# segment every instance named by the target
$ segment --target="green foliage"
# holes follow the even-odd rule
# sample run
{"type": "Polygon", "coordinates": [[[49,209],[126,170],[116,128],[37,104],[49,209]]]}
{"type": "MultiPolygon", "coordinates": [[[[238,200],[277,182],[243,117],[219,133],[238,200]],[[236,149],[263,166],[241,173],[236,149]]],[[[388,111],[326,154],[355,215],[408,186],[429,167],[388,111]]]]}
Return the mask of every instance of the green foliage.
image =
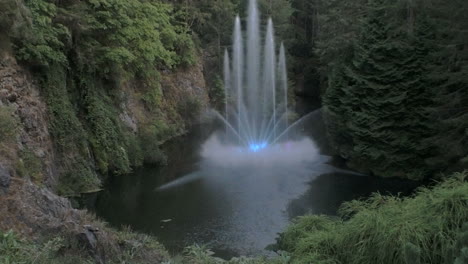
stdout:
{"type": "MultiPolygon", "coordinates": [[[[319,1],[290,0],[292,11],[289,19],[290,23],[288,30],[289,34],[284,37],[286,47],[289,54],[288,61],[291,78],[296,81],[302,88],[305,95],[317,98],[320,98],[320,84],[323,78],[319,74],[319,58],[314,49],[317,45],[319,30],[319,1]]],[[[325,23],[320,26],[328,26],[325,23]]],[[[340,58],[344,55],[340,53],[340,58]]],[[[329,1],[323,1],[328,3],[329,1]]]]}
{"type": "Polygon", "coordinates": [[[12,231],[4,232],[0,231],[0,263],[5,264],[31,263],[38,264],[71,263],[73,262],[65,262],[56,258],[57,252],[64,246],[63,242],[64,242],[63,238],[57,237],[39,245],[34,244],[20,238],[12,231]]]}
{"type": "Polygon", "coordinates": [[[162,101],[162,93],[161,86],[159,82],[159,75],[156,76],[148,77],[143,85],[142,85],[144,92],[141,97],[141,98],[145,103],[149,110],[150,109],[156,109],[161,105],[162,101]]]}
{"type": "MultiPolygon", "coordinates": [[[[184,255],[171,258],[163,246],[153,237],[132,232],[129,228],[114,232],[116,237],[112,237],[119,246],[118,249],[112,247],[99,249],[112,254],[106,259],[106,263],[115,264],[131,263],[146,264],[160,263],[167,264],[285,264],[289,263],[289,257],[282,255],[276,258],[248,258],[244,257],[234,258],[228,261],[213,257],[213,252],[208,249],[204,246],[195,245],[187,247],[184,251],[184,255]]],[[[0,263],[5,264],[17,264],[21,263],[30,264],[87,264],[96,263],[89,256],[90,253],[67,240],[59,236],[42,242],[34,242],[19,238],[16,234],[11,231],[4,233],[0,231],[0,263]]]]}
{"type": "Polygon", "coordinates": [[[400,33],[384,20],[386,9],[382,7],[387,1],[374,1],[373,8],[363,22],[362,31],[356,43],[351,61],[330,77],[330,84],[325,95],[326,112],[330,125],[334,142],[339,142],[343,145],[335,144],[339,151],[352,161],[352,167],[368,169],[377,175],[391,177],[406,177],[419,180],[428,174],[423,168],[431,147],[424,141],[432,135],[432,121],[428,116],[427,108],[433,106],[433,97],[425,66],[429,62],[427,58],[428,50],[422,45],[424,39],[416,33],[413,37],[405,32],[400,33]],[[348,134],[340,139],[342,133],[348,134]]]}
{"type": "Polygon", "coordinates": [[[466,231],[463,227],[468,219],[468,185],[466,181],[468,172],[455,174],[445,181],[430,189],[422,187],[413,197],[405,198],[393,197],[376,194],[367,200],[346,203],[341,207],[342,219],[336,219],[323,216],[306,216],[298,218],[279,239],[280,248],[290,252],[292,259],[291,263],[338,263],[360,264],[387,263],[397,264],[420,263],[454,263],[457,257],[462,260],[466,243],[466,231]]]}
{"type": "Polygon", "coordinates": [[[160,145],[166,140],[175,134],[176,132],[173,126],[170,126],[161,120],[156,120],[147,125],[141,130],[139,135],[141,147],[143,155],[143,159],[144,163],[149,164],[164,164],[167,162],[167,158],[160,148],[160,145]]]}
{"type": "Polygon", "coordinates": [[[294,58],[293,69],[298,80],[304,79],[304,86],[316,89],[310,94],[317,94],[320,87],[324,97],[324,106],[329,136],[338,153],[349,161],[351,166],[383,176],[399,176],[418,179],[432,171],[456,171],[467,167],[468,143],[466,133],[468,126],[468,114],[466,107],[468,101],[467,78],[468,52],[466,45],[468,34],[465,29],[468,24],[464,14],[468,9],[468,1],[447,2],[439,0],[422,1],[417,0],[391,1],[292,0],[293,11],[292,22],[297,33],[289,49],[294,58]],[[412,171],[400,169],[414,167],[412,171]]]}
{"type": "MultiPolygon", "coordinates": [[[[19,238],[16,234],[11,231],[4,233],[0,231],[0,263],[5,264],[78,264],[86,264],[97,263],[89,255],[89,253],[80,246],[77,247],[76,242],[63,238],[59,236],[49,239],[44,242],[30,241],[19,238]]],[[[117,264],[128,263],[151,264],[156,262],[159,263],[158,259],[168,259],[169,257],[164,247],[153,238],[148,236],[130,232],[129,230],[115,232],[116,236],[108,239],[115,239],[120,248],[100,248],[109,253],[114,252],[105,263],[117,264]]]]}
{"type": "Polygon", "coordinates": [[[90,80],[86,81],[82,80],[82,90],[88,91],[84,99],[86,112],[86,119],[89,127],[90,137],[90,142],[99,170],[105,175],[109,170],[116,173],[128,173],[130,170],[130,164],[125,144],[125,135],[118,119],[118,115],[116,107],[114,107],[111,99],[103,93],[103,89],[95,86],[96,81],[90,80]]]}
{"type": "Polygon", "coordinates": [[[50,123],[51,131],[58,146],[60,151],[64,151],[76,144],[78,148],[82,149],[86,148],[86,133],[81,124],[76,114],[67,92],[67,78],[66,73],[60,66],[53,66],[52,70],[49,71],[47,76],[45,77],[43,85],[46,102],[49,107],[49,113],[51,117],[50,123]]]}
{"type": "Polygon", "coordinates": [[[163,246],[154,237],[146,235],[133,232],[129,227],[125,228],[117,232],[117,243],[121,246],[119,254],[118,254],[112,258],[116,261],[111,261],[111,263],[128,263],[151,264],[159,261],[154,258],[162,259],[168,259],[169,255],[163,246]]]}
{"type": "Polygon", "coordinates": [[[222,111],[226,111],[224,110],[226,100],[227,100],[225,92],[224,84],[222,80],[219,76],[216,76],[214,83],[214,84],[209,91],[209,95],[211,104],[217,109],[222,109],[222,111]]]}
{"type": "Polygon", "coordinates": [[[34,65],[47,66],[54,63],[61,64],[66,64],[67,60],[65,53],[65,43],[67,43],[71,37],[69,30],[63,25],[53,21],[58,11],[55,4],[42,0],[25,0],[25,4],[30,14],[31,24],[29,28],[25,25],[23,30],[28,31],[15,39],[15,45],[18,59],[29,62],[34,65]]]}
{"type": "Polygon", "coordinates": [[[128,160],[130,164],[131,167],[139,167],[143,165],[144,155],[142,147],[141,140],[138,136],[132,133],[127,132],[125,136],[126,140],[126,151],[128,156],[128,160]]]}
{"type": "Polygon", "coordinates": [[[468,98],[468,91],[466,88],[468,84],[468,49],[466,44],[468,40],[468,32],[464,29],[468,26],[468,22],[463,14],[468,10],[468,2],[464,1],[455,1],[448,4],[440,0],[432,0],[430,5],[425,8],[428,15],[437,25],[437,30],[432,38],[432,42],[440,48],[435,53],[431,54],[433,59],[432,76],[436,84],[436,96],[437,106],[432,109],[432,115],[437,121],[439,132],[437,136],[431,138],[430,141],[438,150],[434,155],[430,162],[442,170],[448,168],[452,170],[460,170],[468,167],[468,139],[467,135],[468,123],[468,110],[467,106],[468,98]]]}
{"type": "Polygon", "coordinates": [[[91,166],[89,159],[88,136],[77,116],[66,89],[67,79],[66,74],[60,66],[52,66],[47,75],[43,80],[44,96],[49,109],[49,128],[55,144],[62,167],[59,187],[59,193],[63,195],[70,195],[95,189],[100,185],[100,181],[91,166]]]}
{"type": "Polygon", "coordinates": [[[216,41],[219,52],[221,44],[229,43],[233,24],[233,19],[226,19],[235,17],[237,1],[233,0],[223,0],[215,1],[205,0],[191,1],[175,0],[175,6],[177,11],[176,16],[177,20],[187,27],[187,29],[193,30],[205,45],[216,41]]]}
{"type": "MultiPolygon", "coordinates": [[[[275,33],[278,37],[280,41],[284,41],[288,42],[296,33],[291,30],[291,23],[290,19],[292,15],[293,11],[292,5],[290,0],[259,0],[258,2],[260,11],[264,17],[264,21],[267,21],[267,17],[271,17],[274,23],[275,29],[275,33]]],[[[244,6],[247,7],[247,2],[244,6]]]]}
{"type": "MultiPolygon", "coordinates": [[[[336,0],[328,1],[324,1],[318,0],[311,4],[313,9],[316,14],[313,18],[315,21],[314,26],[316,27],[314,31],[316,35],[316,46],[310,46],[321,59],[321,69],[326,75],[335,66],[340,64],[352,55],[354,45],[357,40],[362,29],[361,19],[365,19],[370,9],[367,0],[352,1],[354,2],[336,0]]],[[[390,9],[386,5],[384,8],[390,9]]]]}
{"type": "Polygon", "coordinates": [[[14,141],[16,135],[18,124],[17,120],[13,117],[12,110],[8,107],[0,106],[0,144],[10,143],[14,141]]]}
{"type": "MultiPolygon", "coordinates": [[[[50,130],[57,148],[60,166],[59,189],[60,194],[70,195],[89,190],[94,190],[101,184],[94,169],[95,165],[101,174],[130,172],[130,165],[140,165],[144,159],[142,145],[144,141],[151,141],[148,160],[164,160],[158,147],[159,141],[154,141],[156,132],[146,133],[143,138],[128,131],[121,124],[119,117],[121,102],[112,96],[125,79],[135,78],[146,87],[143,98],[149,109],[161,108],[161,95],[158,71],[195,63],[195,47],[186,24],[176,18],[172,5],[159,2],[143,0],[132,1],[118,0],[56,1],[42,0],[19,0],[0,3],[2,17],[0,22],[6,33],[12,40],[16,57],[28,66],[39,66],[32,69],[42,80],[43,93],[48,107],[50,119],[50,130]]],[[[24,174],[30,174],[26,164],[20,164],[19,169],[24,174]]],[[[162,135],[157,131],[157,138],[162,135]]],[[[7,126],[0,128],[6,130],[7,126]]]]}
{"type": "Polygon", "coordinates": [[[137,1],[107,0],[74,1],[66,3],[56,3],[44,0],[25,0],[25,4],[29,12],[30,25],[24,25],[24,33],[20,36],[11,35],[15,41],[17,57],[22,60],[36,65],[47,66],[53,63],[66,64],[72,60],[80,66],[84,66],[106,76],[127,72],[134,74],[144,71],[149,72],[161,67],[171,67],[183,64],[187,65],[194,62],[194,44],[183,26],[175,25],[170,5],[142,0],[137,1]],[[71,45],[72,38],[75,43],[71,45]],[[74,54],[71,59],[69,54],[74,54]],[[73,49],[73,53],[68,52],[73,49]]]}
{"type": "Polygon", "coordinates": [[[460,264],[467,263],[468,261],[468,222],[466,222],[463,227],[457,235],[452,251],[450,255],[450,258],[455,258],[455,262],[452,263],[456,264],[460,264]]]}
{"type": "Polygon", "coordinates": [[[186,256],[186,260],[190,263],[197,264],[212,264],[221,263],[222,260],[213,257],[214,253],[210,250],[204,246],[197,245],[193,245],[188,247],[187,247],[184,252],[186,256]]]}
{"type": "Polygon", "coordinates": [[[141,0],[137,1],[111,0],[92,0],[78,3],[70,9],[80,15],[79,23],[84,26],[80,29],[82,34],[80,44],[77,50],[79,64],[86,66],[105,75],[112,73],[119,73],[123,71],[134,73],[154,71],[157,67],[172,67],[183,63],[188,64],[194,61],[194,48],[190,38],[183,27],[174,25],[170,5],[154,2],[141,0]]]}

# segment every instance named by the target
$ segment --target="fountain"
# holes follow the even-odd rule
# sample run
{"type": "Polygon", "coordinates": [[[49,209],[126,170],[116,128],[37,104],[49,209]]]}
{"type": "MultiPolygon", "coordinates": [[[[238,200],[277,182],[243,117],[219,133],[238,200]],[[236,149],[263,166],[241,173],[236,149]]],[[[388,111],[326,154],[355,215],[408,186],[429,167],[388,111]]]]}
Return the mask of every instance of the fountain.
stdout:
{"type": "Polygon", "coordinates": [[[226,98],[225,112],[221,119],[225,122],[226,131],[224,141],[230,144],[235,144],[245,147],[253,152],[258,152],[277,142],[287,138],[288,124],[288,94],[286,60],[284,44],[280,45],[278,57],[276,51],[273,22],[271,18],[268,19],[265,35],[262,42],[260,31],[260,17],[256,0],[249,0],[249,7],[246,34],[242,29],[240,16],[235,17],[232,51],[231,56],[226,49],[224,56],[224,83],[226,98]]]}
{"type": "Polygon", "coordinates": [[[329,164],[330,157],[321,154],[312,137],[325,139],[321,110],[316,110],[289,125],[288,94],[285,49],[283,44],[275,45],[273,21],[268,19],[264,33],[260,34],[260,23],[256,0],[250,0],[247,27],[243,29],[240,17],[236,17],[235,22],[232,49],[224,51],[224,80],[227,98],[223,113],[214,112],[218,118],[224,121],[224,129],[213,132],[205,126],[200,126],[201,131],[167,144],[169,165],[161,168],[148,168],[126,178],[118,177],[111,183],[120,183],[103,194],[99,200],[101,216],[117,225],[127,224],[142,232],[150,232],[158,236],[167,248],[180,253],[185,245],[206,244],[220,256],[229,257],[241,255],[273,255],[264,248],[275,242],[278,233],[284,231],[291,218],[309,212],[315,213],[334,212],[338,204],[353,197],[364,189],[362,183],[369,180],[355,179],[349,172],[337,169],[329,164]]]}

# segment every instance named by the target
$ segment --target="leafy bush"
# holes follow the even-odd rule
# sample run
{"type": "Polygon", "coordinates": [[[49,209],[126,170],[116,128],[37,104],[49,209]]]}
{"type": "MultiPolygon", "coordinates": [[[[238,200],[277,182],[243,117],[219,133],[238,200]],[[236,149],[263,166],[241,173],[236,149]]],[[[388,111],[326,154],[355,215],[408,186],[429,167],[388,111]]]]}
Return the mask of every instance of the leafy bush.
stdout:
{"type": "Polygon", "coordinates": [[[168,259],[169,255],[163,245],[158,242],[154,237],[146,235],[133,232],[128,226],[117,232],[117,243],[121,246],[120,251],[122,251],[113,258],[117,261],[111,261],[111,263],[134,263],[145,264],[160,263],[160,259],[168,259]]]}
{"type": "MultiPolygon", "coordinates": [[[[43,244],[37,245],[20,238],[14,233],[12,231],[4,232],[0,231],[0,263],[4,264],[29,263],[41,264],[66,263],[74,263],[62,260],[56,258],[56,255],[60,249],[64,246],[63,242],[64,242],[63,238],[57,237],[47,241],[43,244]]],[[[87,262],[79,262],[83,264],[87,262]]]]}
{"type": "MultiPolygon", "coordinates": [[[[136,1],[109,0],[72,1],[67,3],[53,2],[42,0],[23,0],[29,12],[30,25],[25,25],[23,29],[25,33],[21,36],[11,35],[14,39],[17,55],[20,60],[39,65],[48,66],[52,63],[67,64],[71,59],[68,54],[76,54],[75,63],[106,75],[125,71],[133,73],[153,71],[155,67],[165,66],[170,67],[180,64],[190,64],[194,62],[194,52],[193,42],[184,27],[176,24],[172,15],[171,6],[163,3],[140,0],[136,1]],[[71,45],[72,33],[75,40],[77,45],[71,45]],[[67,53],[71,48],[75,53],[67,53]]],[[[7,5],[9,11],[5,17],[11,17],[15,10],[11,5],[7,5]]],[[[3,24],[12,23],[6,20],[3,24]]]]}
{"type": "Polygon", "coordinates": [[[468,223],[468,172],[455,174],[449,179],[431,189],[421,188],[414,197],[402,198],[376,194],[366,201],[354,201],[345,204],[340,208],[342,219],[336,219],[323,216],[306,216],[298,218],[279,239],[280,248],[291,253],[293,263],[333,263],[366,264],[380,263],[399,264],[422,263],[454,263],[456,258],[462,259],[466,245],[466,230],[462,228],[464,223],[468,223]]]}
{"type": "Polygon", "coordinates": [[[34,65],[48,66],[53,63],[66,64],[67,60],[65,53],[65,45],[71,37],[68,29],[62,24],[53,22],[59,10],[56,5],[47,1],[41,0],[24,0],[25,4],[29,12],[31,21],[30,25],[24,25],[23,29],[24,33],[14,39],[17,58],[23,61],[26,61],[34,65]]]}
{"type": "Polygon", "coordinates": [[[171,15],[172,10],[170,5],[157,2],[140,0],[136,1],[114,0],[94,0],[79,2],[69,7],[70,11],[79,15],[79,23],[84,26],[79,29],[82,37],[77,50],[79,65],[85,65],[91,69],[106,75],[113,73],[128,72],[134,73],[154,71],[158,67],[173,67],[184,61],[183,57],[191,57],[193,51],[190,37],[186,33],[182,27],[176,26],[171,15]]]}
{"type": "Polygon", "coordinates": [[[158,74],[157,76],[150,77],[152,76],[147,76],[146,80],[144,85],[142,85],[145,89],[141,97],[141,98],[146,105],[148,109],[156,109],[161,105],[162,99],[162,93],[161,86],[159,82],[159,80],[160,76],[158,74]]]}
{"type": "Polygon", "coordinates": [[[139,136],[142,150],[144,158],[143,159],[145,163],[150,164],[164,164],[167,162],[167,158],[160,148],[160,145],[166,140],[171,137],[175,135],[175,128],[167,124],[161,120],[155,120],[151,124],[147,125],[141,129],[139,136]]]}
{"type": "Polygon", "coordinates": [[[221,263],[222,261],[221,259],[215,258],[213,257],[214,253],[210,250],[204,246],[197,245],[194,245],[187,247],[184,251],[186,258],[187,261],[194,264],[212,264],[221,263]]]}

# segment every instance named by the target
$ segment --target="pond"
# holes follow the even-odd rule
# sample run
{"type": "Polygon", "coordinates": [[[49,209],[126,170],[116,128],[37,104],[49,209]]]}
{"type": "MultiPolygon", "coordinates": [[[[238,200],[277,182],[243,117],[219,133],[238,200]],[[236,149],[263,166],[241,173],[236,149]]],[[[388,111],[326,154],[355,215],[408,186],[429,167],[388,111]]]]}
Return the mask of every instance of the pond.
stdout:
{"type": "MultiPolygon", "coordinates": [[[[354,199],[369,196],[372,192],[379,191],[383,193],[408,193],[416,187],[414,183],[396,179],[380,179],[351,172],[333,161],[326,143],[320,111],[311,114],[310,119],[297,129],[308,136],[304,140],[293,143],[292,148],[304,148],[304,152],[292,156],[281,150],[280,159],[258,166],[243,162],[226,164],[222,162],[216,163],[209,159],[218,156],[216,152],[208,158],[202,154],[211,149],[206,150],[206,141],[212,138],[213,128],[207,125],[196,128],[188,135],[169,142],[163,147],[168,156],[168,165],[160,168],[147,167],[139,169],[131,174],[112,178],[107,184],[104,191],[88,198],[88,205],[98,216],[116,227],[129,226],[136,231],[154,235],[173,253],[180,253],[184,247],[195,243],[208,245],[218,256],[225,258],[241,255],[271,255],[275,253],[264,249],[269,245],[274,243],[278,234],[284,230],[294,217],[309,213],[335,215],[341,203],[354,199]],[[292,157],[290,162],[281,162],[288,157],[292,157]]],[[[256,160],[254,156],[243,153],[239,155],[247,160],[256,160]]]]}

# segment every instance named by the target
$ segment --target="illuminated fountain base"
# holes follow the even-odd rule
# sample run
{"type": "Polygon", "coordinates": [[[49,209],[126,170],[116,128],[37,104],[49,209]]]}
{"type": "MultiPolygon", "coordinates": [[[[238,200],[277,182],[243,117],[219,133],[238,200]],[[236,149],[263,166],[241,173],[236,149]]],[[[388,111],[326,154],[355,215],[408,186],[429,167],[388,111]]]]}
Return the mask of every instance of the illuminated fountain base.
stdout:
{"type": "Polygon", "coordinates": [[[203,145],[201,153],[202,158],[215,165],[225,167],[231,167],[247,165],[263,166],[288,165],[300,164],[306,162],[315,162],[320,156],[317,146],[311,139],[305,137],[299,140],[292,140],[268,145],[265,143],[251,144],[248,146],[239,146],[224,144],[217,135],[212,135],[203,145]]]}

